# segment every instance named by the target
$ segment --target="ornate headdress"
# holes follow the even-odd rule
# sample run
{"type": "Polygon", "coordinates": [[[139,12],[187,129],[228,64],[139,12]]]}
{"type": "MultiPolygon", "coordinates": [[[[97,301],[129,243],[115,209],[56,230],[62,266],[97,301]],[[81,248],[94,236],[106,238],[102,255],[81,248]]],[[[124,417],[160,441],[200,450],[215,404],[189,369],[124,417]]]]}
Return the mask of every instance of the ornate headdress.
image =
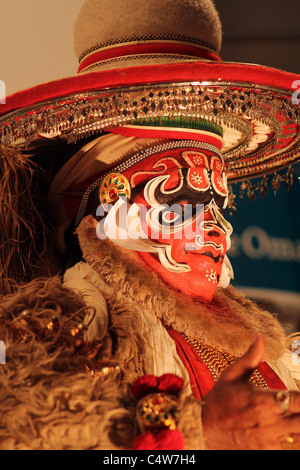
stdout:
{"type": "Polygon", "coordinates": [[[31,88],[8,97],[6,104],[0,107],[0,138],[4,145],[25,145],[41,134],[48,136],[63,135],[71,142],[94,133],[104,132],[120,126],[129,126],[137,122],[149,125],[156,123],[163,126],[175,126],[179,119],[188,128],[196,126],[206,128],[213,124],[223,129],[223,152],[229,182],[248,178],[273,172],[298,160],[300,153],[299,108],[293,100],[297,75],[258,65],[223,62],[218,57],[221,45],[221,27],[217,12],[210,0],[191,0],[184,2],[180,0],[116,0],[112,9],[110,0],[86,0],[78,16],[75,27],[75,48],[80,64],[78,74],[31,88]]]}
{"type": "MultiPolygon", "coordinates": [[[[26,147],[39,136],[64,137],[71,144],[85,138],[110,133],[124,134],[127,138],[141,137],[147,143],[146,148],[157,139],[180,139],[214,146],[222,152],[228,184],[275,173],[274,185],[278,184],[278,171],[300,160],[300,147],[299,106],[293,98],[298,75],[258,65],[220,61],[219,56],[222,36],[220,20],[211,0],[116,0],[112,10],[110,0],[86,0],[81,7],[75,26],[75,50],[79,60],[79,69],[76,75],[60,79],[19,92],[7,98],[6,104],[0,106],[0,142],[7,146],[26,147]]],[[[114,148],[114,153],[103,152],[98,159],[97,177],[93,178],[91,170],[84,173],[87,183],[81,199],[77,201],[77,221],[81,220],[91,193],[101,182],[101,177],[118,166],[119,172],[126,167],[128,159],[135,153],[127,149],[121,153],[114,148]]],[[[80,181],[75,178],[72,186],[80,181]]],[[[139,157],[147,158],[147,153],[139,157]]]]}

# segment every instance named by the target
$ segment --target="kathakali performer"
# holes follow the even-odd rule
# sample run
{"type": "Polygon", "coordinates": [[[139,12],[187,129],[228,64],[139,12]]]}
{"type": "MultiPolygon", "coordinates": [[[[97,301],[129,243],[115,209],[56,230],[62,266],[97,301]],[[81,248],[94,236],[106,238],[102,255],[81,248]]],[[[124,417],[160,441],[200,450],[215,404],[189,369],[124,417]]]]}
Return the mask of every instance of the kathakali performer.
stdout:
{"type": "Polygon", "coordinates": [[[299,76],[263,66],[220,61],[221,23],[211,0],[115,0],[112,7],[110,0],[85,0],[75,23],[75,50],[80,62],[78,74],[15,93],[0,108],[1,168],[1,271],[0,338],[6,345],[6,363],[0,366],[0,449],[152,449],[174,450],[193,449],[273,449],[300,448],[300,372],[284,330],[275,317],[260,308],[229,284],[234,274],[227,254],[233,229],[225,214],[235,205],[232,184],[240,182],[251,192],[253,178],[258,178],[262,193],[271,174],[275,188],[281,178],[290,183],[293,165],[300,157],[299,107],[292,101],[293,85],[299,76]],[[287,167],[286,176],[276,172],[287,167]]]}

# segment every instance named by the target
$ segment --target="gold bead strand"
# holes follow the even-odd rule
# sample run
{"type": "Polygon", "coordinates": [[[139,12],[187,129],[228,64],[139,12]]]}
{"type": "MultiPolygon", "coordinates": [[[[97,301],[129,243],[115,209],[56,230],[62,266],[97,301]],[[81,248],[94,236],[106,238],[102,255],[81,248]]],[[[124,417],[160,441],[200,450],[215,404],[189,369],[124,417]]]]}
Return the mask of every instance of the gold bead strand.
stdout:
{"type": "MultiPolygon", "coordinates": [[[[215,382],[219,380],[222,372],[236,361],[237,357],[233,356],[226,352],[217,349],[207,345],[199,341],[194,339],[190,339],[188,336],[181,332],[182,337],[187,341],[189,345],[193,347],[204,362],[208,368],[215,382]]],[[[268,390],[268,386],[264,379],[258,370],[255,370],[250,378],[250,382],[256,386],[264,390],[268,390]]]]}

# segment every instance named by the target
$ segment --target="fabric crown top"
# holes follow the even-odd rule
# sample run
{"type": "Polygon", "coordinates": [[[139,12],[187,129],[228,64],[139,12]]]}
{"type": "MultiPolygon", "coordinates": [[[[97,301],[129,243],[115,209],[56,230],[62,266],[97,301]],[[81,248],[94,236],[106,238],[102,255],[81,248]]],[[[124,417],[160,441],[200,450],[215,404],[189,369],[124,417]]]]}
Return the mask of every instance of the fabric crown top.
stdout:
{"type": "Polygon", "coordinates": [[[115,0],[113,9],[110,0],[87,0],[83,3],[76,20],[74,34],[74,41],[75,53],[80,63],[79,71],[89,71],[91,66],[95,69],[96,64],[99,68],[113,68],[117,61],[117,66],[127,65],[132,59],[136,65],[148,59],[154,60],[167,58],[177,60],[181,57],[200,57],[217,60],[221,46],[222,36],[220,19],[212,1],[208,0],[115,0]]]}

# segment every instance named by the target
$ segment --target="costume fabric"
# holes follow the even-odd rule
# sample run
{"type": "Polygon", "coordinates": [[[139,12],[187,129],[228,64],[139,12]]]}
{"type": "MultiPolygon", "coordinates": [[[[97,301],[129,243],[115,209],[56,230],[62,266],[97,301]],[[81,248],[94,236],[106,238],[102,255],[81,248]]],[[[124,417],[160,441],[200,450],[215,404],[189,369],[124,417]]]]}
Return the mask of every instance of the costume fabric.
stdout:
{"type": "MultiPolygon", "coordinates": [[[[259,334],[265,341],[265,356],[249,380],[262,390],[299,390],[300,372],[284,330],[275,317],[258,306],[229,284],[233,274],[227,255],[232,228],[222,214],[227,205],[233,210],[235,197],[229,185],[242,180],[251,198],[258,187],[264,195],[267,175],[299,161],[299,112],[291,98],[298,76],[262,66],[221,62],[219,55],[223,30],[212,0],[115,0],[113,9],[111,0],[85,0],[75,23],[75,49],[79,62],[78,74],[14,94],[0,109],[0,167],[3,171],[0,214],[3,228],[0,250],[1,285],[6,293],[0,296],[0,337],[6,348],[6,365],[0,368],[0,450],[14,450],[203,450],[207,448],[202,425],[202,412],[206,396],[220,378],[221,371],[246,353],[259,334]],[[139,203],[147,212],[130,214],[137,224],[138,239],[109,236],[122,203],[135,210],[139,203]],[[101,230],[97,209],[111,202],[113,206],[101,230]],[[177,236],[184,227],[194,234],[193,244],[177,236]],[[186,221],[176,220],[191,202],[193,211],[186,221]],[[196,203],[203,204],[203,221],[195,210],[196,203]],[[180,203],[179,213],[169,211],[170,203],[180,203]],[[263,178],[256,188],[247,180],[256,177],[263,178]],[[53,229],[47,229],[46,203],[53,229]],[[164,244],[165,229],[171,225],[172,231],[164,244]],[[26,150],[32,143],[33,153],[29,158],[26,150]],[[62,153],[54,157],[56,144],[62,153]],[[81,148],[76,144],[85,139],[81,148]],[[108,238],[100,239],[104,231],[108,238]]],[[[290,167],[283,179],[287,186],[293,181],[290,167]]],[[[275,173],[272,184],[277,191],[280,177],[275,173]]],[[[118,234],[127,232],[120,221],[118,234]]]]}
{"type": "Polygon", "coordinates": [[[17,295],[7,296],[1,307],[7,318],[17,318],[14,328],[6,328],[7,366],[0,368],[1,382],[0,398],[4,409],[0,423],[0,448],[6,449],[131,449],[141,433],[137,420],[137,401],[132,392],[132,384],[146,374],[158,377],[173,374],[183,379],[184,385],[179,395],[177,429],[183,436],[185,450],[206,449],[201,420],[201,399],[213,384],[210,372],[197,376],[200,393],[195,389],[187,364],[183,362],[170,332],[183,332],[188,336],[196,332],[198,338],[211,345],[240,356],[246,351],[256,334],[263,334],[266,344],[266,359],[271,382],[295,391],[299,372],[286,368],[291,362],[290,353],[285,351],[285,335],[277,320],[267,312],[262,311],[231,287],[218,289],[211,303],[195,303],[181,294],[171,290],[154,274],[135,262],[133,255],[108,241],[99,240],[95,233],[96,220],[88,215],[77,229],[84,260],[66,271],[63,286],[58,278],[38,278],[18,291],[17,295]],[[90,323],[85,340],[98,334],[99,340],[81,344],[73,326],[67,344],[63,342],[67,335],[66,330],[53,330],[55,336],[32,334],[32,324],[26,318],[29,310],[40,319],[68,319],[71,328],[70,318],[74,316],[75,326],[83,322],[90,323]],[[13,335],[17,325],[23,328],[22,340],[13,335]]]}

